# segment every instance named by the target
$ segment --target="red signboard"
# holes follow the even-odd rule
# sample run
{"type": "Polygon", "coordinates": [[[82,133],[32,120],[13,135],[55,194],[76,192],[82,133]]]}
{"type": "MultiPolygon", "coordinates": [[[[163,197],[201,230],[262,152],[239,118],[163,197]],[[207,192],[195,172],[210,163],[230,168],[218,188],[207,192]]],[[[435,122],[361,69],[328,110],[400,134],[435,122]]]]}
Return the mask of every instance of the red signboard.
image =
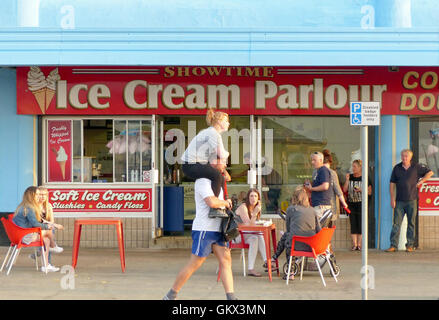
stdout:
{"type": "Polygon", "coordinates": [[[72,152],[72,134],[71,121],[69,120],[64,121],[50,120],[47,127],[48,133],[48,182],[71,182],[72,152]]]}
{"type": "Polygon", "coordinates": [[[429,179],[427,182],[422,184],[418,191],[419,197],[418,205],[420,214],[424,213],[423,212],[432,214],[432,213],[436,212],[436,215],[439,215],[439,179],[429,179]]]}
{"type": "Polygon", "coordinates": [[[181,115],[206,114],[206,108],[213,107],[233,115],[349,115],[349,101],[380,101],[383,115],[400,114],[439,114],[439,67],[433,67],[284,67],[256,66],[252,67],[218,66],[152,66],[148,67],[17,67],[17,113],[23,114],[72,115],[130,115],[175,114],[181,115]]]}
{"type": "Polygon", "coordinates": [[[151,189],[96,189],[92,188],[88,189],[55,189],[49,189],[49,202],[52,204],[54,212],[85,213],[89,212],[110,213],[143,213],[152,211],[151,202],[151,189]]]}

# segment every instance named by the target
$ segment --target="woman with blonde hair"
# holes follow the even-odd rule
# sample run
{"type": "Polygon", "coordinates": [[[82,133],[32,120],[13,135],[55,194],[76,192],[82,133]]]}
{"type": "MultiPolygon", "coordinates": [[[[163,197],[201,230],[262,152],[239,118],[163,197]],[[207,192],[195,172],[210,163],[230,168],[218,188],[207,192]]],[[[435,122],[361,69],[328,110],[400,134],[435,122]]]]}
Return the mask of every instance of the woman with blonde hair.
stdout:
{"type": "MultiPolygon", "coordinates": [[[[48,224],[48,225],[52,226],[53,241],[55,241],[55,230],[61,230],[64,228],[62,225],[54,223],[53,209],[51,205],[48,200],[48,189],[43,186],[39,186],[37,189],[38,204],[39,204],[41,212],[41,219],[39,222],[48,224]]],[[[63,252],[63,248],[60,247],[55,243],[55,246],[49,250],[49,257],[48,262],[51,263],[51,252],[58,253],[63,252]]],[[[29,256],[31,259],[35,259],[35,254],[32,254],[29,256]]],[[[38,252],[38,256],[41,254],[38,252]]]]}
{"type": "MultiPolygon", "coordinates": [[[[15,212],[13,218],[13,222],[18,226],[24,228],[29,228],[40,227],[42,231],[43,240],[46,250],[44,250],[46,261],[48,261],[48,253],[51,248],[55,247],[55,244],[53,240],[53,235],[51,230],[53,227],[48,224],[39,222],[41,219],[41,210],[38,201],[37,187],[31,186],[26,189],[24,193],[22,202],[20,203],[15,212]]],[[[38,233],[32,233],[23,237],[22,242],[26,244],[36,241],[38,238],[38,233]]],[[[49,263],[47,263],[47,272],[55,272],[60,270],[49,263]]],[[[42,266],[41,270],[46,273],[46,267],[42,266]]]]}
{"type": "MultiPolygon", "coordinates": [[[[278,243],[276,252],[272,258],[277,259],[285,249],[286,251],[286,257],[288,262],[291,249],[293,235],[310,237],[321,231],[321,226],[316,212],[313,207],[310,206],[308,195],[306,189],[302,186],[298,186],[293,193],[291,201],[291,206],[288,207],[286,215],[286,231],[282,236],[278,243]]],[[[311,251],[309,245],[299,242],[297,242],[295,246],[295,250],[304,251],[311,251]]],[[[290,280],[294,280],[294,276],[290,276],[290,280]]],[[[286,280],[286,276],[284,280],[286,280]]]]}
{"type": "Polygon", "coordinates": [[[222,174],[216,169],[209,165],[209,161],[212,159],[227,159],[230,153],[225,150],[222,139],[221,133],[227,131],[230,124],[228,114],[220,111],[215,111],[211,108],[207,110],[206,121],[209,127],[200,131],[191,142],[181,158],[183,162],[182,167],[183,173],[188,177],[193,179],[206,178],[211,180],[211,185],[215,196],[218,197],[221,189],[224,184],[224,179],[222,174]]]}

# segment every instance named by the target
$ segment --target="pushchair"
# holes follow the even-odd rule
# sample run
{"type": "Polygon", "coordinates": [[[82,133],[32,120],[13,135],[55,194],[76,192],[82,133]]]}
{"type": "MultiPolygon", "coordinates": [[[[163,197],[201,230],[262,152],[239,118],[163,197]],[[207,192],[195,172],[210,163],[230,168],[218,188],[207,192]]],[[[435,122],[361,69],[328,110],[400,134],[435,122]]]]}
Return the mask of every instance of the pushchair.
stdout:
{"type": "MultiPolygon", "coordinates": [[[[329,256],[329,262],[334,272],[334,274],[330,271],[331,275],[338,277],[341,270],[339,266],[337,265],[334,253],[329,250],[329,247],[326,251],[329,256]]],[[[327,227],[330,221],[333,214],[332,210],[329,209],[325,211],[320,219],[320,223],[322,227],[327,227]]],[[[297,258],[294,262],[291,267],[291,273],[295,276],[300,269],[300,262],[303,261],[306,267],[308,262],[306,259],[297,258]]],[[[322,269],[326,262],[326,258],[320,255],[317,260],[319,264],[321,269],[322,269]]],[[[283,210],[278,210],[278,214],[285,222],[286,218],[286,212],[283,210]]],[[[283,267],[283,271],[285,275],[288,274],[288,258],[283,267]]],[[[316,269],[311,271],[318,271],[317,267],[316,269]]],[[[308,268],[304,268],[304,270],[309,270],[308,268]]]]}

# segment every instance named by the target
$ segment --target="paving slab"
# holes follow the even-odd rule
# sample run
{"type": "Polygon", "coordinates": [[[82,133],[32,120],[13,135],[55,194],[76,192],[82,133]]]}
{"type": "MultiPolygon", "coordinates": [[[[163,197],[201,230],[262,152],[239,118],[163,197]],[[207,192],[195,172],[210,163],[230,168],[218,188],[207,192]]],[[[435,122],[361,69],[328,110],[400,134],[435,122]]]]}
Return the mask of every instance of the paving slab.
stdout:
{"type": "MultiPolygon", "coordinates": [[[[45,274],[35,269],[34,262],[28,256],[33,250],[23,249],[11,272],[7,277],[4,271],[0,275],[0,299],[63,300],[160,300],[172,285],[178,272],[187,262],[190,255],[189,249],[126,249],[126,273],[121,271],[118,249],[98,249],[80,248],[78,263],[73,275],[71,267],[71,249],[65,248],[64,252],[53,257],[53,264],[64,269],[65,273],[60,272],[45,274]]],[[[273,281],[269,283],[267,272],[261,278],[243,277],[240,250],[232,250],[235,293],[240,300],[361,300],[362,261],[360,252],[342,251],[335,251],[337,262],[341,269],[337,284],[331,276],[326,265],[323,270],[327,287],[323,287],[318,271],[305,271],[302,282],[297,278],[288,285],[274,274],[273,281]]],[[[369,265],[373,267],[369,283],[373,287],[368,290],[370,300],[437,300],[439,296],[439,251],[418,250],[412,253],[401,252],[391,253],[375,250],[369,250],[369,265]]],[[[179,300],[224,300],[225,296],[222,284],[216,281],[217,261],[212,254],[185,285],[178,296],[179,300]]],[[[0,246],[0,259],[4,258],[7,248],[0,246]]],[[[263,273],[262,261],[257,260],[258,271],[263,273]]],[[[285,261],[282,256],[281,264],[285,261]]]]}

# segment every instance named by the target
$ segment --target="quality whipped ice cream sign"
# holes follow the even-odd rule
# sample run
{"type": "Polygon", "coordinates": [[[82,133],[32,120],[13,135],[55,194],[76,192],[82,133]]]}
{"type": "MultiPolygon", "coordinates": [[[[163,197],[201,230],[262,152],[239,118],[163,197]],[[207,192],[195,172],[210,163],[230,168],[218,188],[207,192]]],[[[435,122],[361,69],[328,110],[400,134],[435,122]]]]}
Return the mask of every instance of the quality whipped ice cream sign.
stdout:
{"type": "Polygon", "coordinates": [[[48,120],[48,147],[47,151],[48,165],[48,182],[70,182],[72,179],[72,129],[70,120],[48,120]]]}
{"type": "Polygon", "coordinates": [[[55,212],[109,212],[113,213],[120,212],[151,212],[151,189],[49,189],[49,200],[52,205],[55,212]]]}

